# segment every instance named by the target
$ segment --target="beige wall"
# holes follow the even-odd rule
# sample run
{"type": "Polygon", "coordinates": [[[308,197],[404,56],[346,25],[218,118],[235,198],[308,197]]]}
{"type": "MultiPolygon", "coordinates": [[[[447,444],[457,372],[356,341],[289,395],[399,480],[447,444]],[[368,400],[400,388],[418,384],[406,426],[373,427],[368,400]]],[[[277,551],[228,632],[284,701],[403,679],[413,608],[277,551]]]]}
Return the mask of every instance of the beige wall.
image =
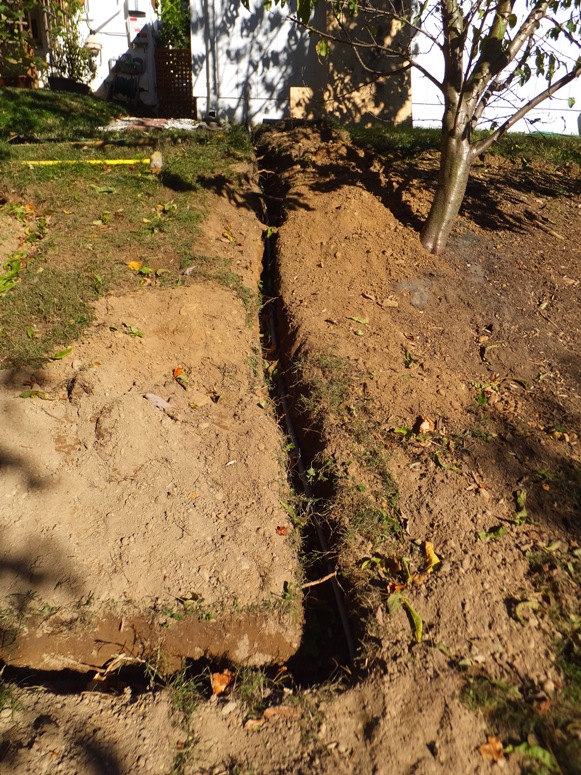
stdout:
{"type": "MultiPolygon", "coordinates": [[[[320,118],[326,115],[346,123],[372,123],[378,120],[396,124],[411,123],[412,115],[410,72],[379,78],[365,71],[352,48],[333,42],[330,55],[325,61],[319,61],[315,54],[313,45],[309,63],[303,72],[303,84],[290,86],[290,117],[308,119],[320,118]]],[[[384,32],[377,31],[382,43],[387,46],[406,45],[406,34],[397,23],[384,22],[384,32]]],[[[377,70],[385,70],[386,57],[367,52],[366,65],[377,70]]],[[[331,17],[325,25],[331,34],[337,34],[337,24],[331,17]]],[[[321,28],[321,23],[325,24],[325,16],[320,14],[314,25],[321,28]]],[[[352,22],[350,26],[355,33],[358,27],[352,22]]]]}

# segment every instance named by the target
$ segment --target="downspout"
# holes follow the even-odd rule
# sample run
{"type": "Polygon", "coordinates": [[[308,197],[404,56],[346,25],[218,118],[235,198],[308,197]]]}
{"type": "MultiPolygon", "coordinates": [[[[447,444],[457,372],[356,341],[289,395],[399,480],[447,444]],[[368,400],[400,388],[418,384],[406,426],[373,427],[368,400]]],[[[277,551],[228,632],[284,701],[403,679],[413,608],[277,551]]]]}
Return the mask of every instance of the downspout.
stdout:
{"type": "Polygon", "coordinates": [[[205,57],[206,80],[206,90],[207,94],[206,99],[206,114],[209,113],[211,102],[211,60],[210,37],[210,25],[208,4],[209,0],[203,0],[204,28],[204,39],[206,58],[205,57]]]}
{"type": "Polygon", "coordinates": [[[204,38],[206,58],[206,90],[207,94],[206,113],[209,116],[213,114],[216,115],[218,107],[218,85],[216,51],[216,38],[215,9],[214,0],[203,0],[204,28],[204,38]]]}

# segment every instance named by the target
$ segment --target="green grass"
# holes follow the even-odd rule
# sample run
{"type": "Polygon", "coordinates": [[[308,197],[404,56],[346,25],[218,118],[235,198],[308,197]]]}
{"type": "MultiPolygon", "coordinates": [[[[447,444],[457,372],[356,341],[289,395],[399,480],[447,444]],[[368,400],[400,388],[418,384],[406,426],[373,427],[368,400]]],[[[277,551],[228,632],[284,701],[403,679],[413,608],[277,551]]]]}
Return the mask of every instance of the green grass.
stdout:
{"type": "MultiPolygon", "coordinates": [[[[247,131],[236,127],[227,133],[159,133],[154,138],[138,133],[109,138],[106,145],[59,142],[5,145],[0,165],[0,212],[3,228],[22,236],[16,253],[2,255],[0,266],[0,367],[35,365],[69,345],[92,319],[92,304],[101,294],[125,292],[140,285],[170,287],[197,282],[213,282],[229,288],[241,298],[249,318],[256,314],[256,293],[246,288],[226,257],[200,257],[196,244],[208,205],[208,189],[224,194],[234,193],[245,185],[231,166],[252,154],[247,131]],[[151,175],[149,164],[109,165],[108,160],[148,159],[154,150],[162,151],[163,169],[161,176],[151,175]],[[27,165],[28,161],[65,160],[79,163],[52,166],[27,165]],[[129,262],[142,262],[139,271],[130,270],[129,262]],[[95,165],[83,163],[88,159],[98,161],[95,165]]],[[[82,107],[85,97],[15,90],[18,94],[1,94],[1,98],[26,110],[38,99],[46,111],[37,115],[40,136],[67,136],[68,129],[62,118],[73,109],[70,100],[82,107]]],[[[5,134],[20,129],[16,106],[11,114],[2,117],[5,134]]],[[[86,113],[96,124],[103,119],[101,102],[92,113],[88,102],[86,113]]]]}
{"type": "Polygon", "coordinates": [[[77,337],[92,319],[93,314],[90,302],[98,297],[97,273],[88,269],[83,273],[46,268],[32,263],[24,273],[20,284],[4,297],[0,312],[0,366],[39,365],[46,357],[62,350],[77,337]]]}
{"type": "MultiPolygon", "coordinates": [[[[581,611],[579,602],[581,587],[581,559],[572,551],[538,549],[528,553],[531,581],[543,601],[536,614],[543,618],[545,628],[552,627],[554,634],[553,650],[555,655],[554,665],[561,674],[553,695],[545,698],[536,685],[524,683],[518,686],[481,674],[468,677],[460,698],[470,709],[485,716],[490,733],[500,738],[505,746],[511,744],[515,746],[533,740],[552,755],[558,766],[556,771],[573,775],[581,774],[581,739],[577,731],[581,728],[581,611]]],[[[550,773],[545,763],[525,755],[526,771],[532,773],[550,773]]]]}
{"type": "Polygon", "coordinates": [[[57,138],[63,140],[78,140],[99,135],[98,127],[105,125],[113,118],[125,114],[125,110],[118,105],[86,96],[53,92],[47,89],[37,90],[2,88],[0,92],[0,140],[5,140],[14,135],[21,135],[42,140],[57,138]]]}
{"type": "MultiPolygon", "coordinates": [[[[523,159],[528,162],[537,161],[558,165],[581,164],[581,138],[577,136],[556,136],[534,133],[508,133],[486,153],[522,163],[523,159]]],[[[410,158],[422,152],[439,150],[441,134],[440,129],[429,129],[405,127],[395,127],[376,125],[366,128],[358,124],[348,129],[353,142],[359,146],[383,154],[394,155],[400,158],[410,158]]],[[[481,131],[476,134],[476,139],[485,137],[487,132],[481,131]]]]}
{"type": "Polygon", "coordinates": [[[13,713],[21,708],[21,706],[16,697],[14,687],[3,679],[2,674],[4,667],[0,672],[0,711],[8,709],[13,713]]]}

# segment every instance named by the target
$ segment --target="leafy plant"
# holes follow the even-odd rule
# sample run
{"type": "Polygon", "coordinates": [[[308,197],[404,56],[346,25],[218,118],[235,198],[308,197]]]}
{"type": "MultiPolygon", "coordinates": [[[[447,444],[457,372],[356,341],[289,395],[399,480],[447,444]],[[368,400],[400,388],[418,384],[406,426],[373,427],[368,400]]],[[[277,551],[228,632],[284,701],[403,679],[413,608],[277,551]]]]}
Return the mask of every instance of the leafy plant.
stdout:
{"type": "Polygon", "coordinates": [[[28,22],[28,14],[38,4],[31,0],[22,0],[18,3],[10,2],[0,4],[0,75],[10,77],[24,75],[33,75],[37,69],[45,65],[42,59],[36,57],[34,42],[28,22]]]}
{"type": "Polygon", "coordinates": [[[157,9],[161,19],[161,32],[159,42],[162,47],[181,49],[189,48],[190,44],[190,8],[188,0],[160,0],[157,4],[157,9]]]}
{"type": "Polygon", "coordinates": [[[78,25],[80,14],[85,4],[80,0],[70,0],[64,5],[55,0],[49,0],[44,4],[48,20],[49,54],[49,67],[51,75],[64,77],[80,83],[87,83],[95,76],[96,66],[88,51],[81,43],[78,25]]]}

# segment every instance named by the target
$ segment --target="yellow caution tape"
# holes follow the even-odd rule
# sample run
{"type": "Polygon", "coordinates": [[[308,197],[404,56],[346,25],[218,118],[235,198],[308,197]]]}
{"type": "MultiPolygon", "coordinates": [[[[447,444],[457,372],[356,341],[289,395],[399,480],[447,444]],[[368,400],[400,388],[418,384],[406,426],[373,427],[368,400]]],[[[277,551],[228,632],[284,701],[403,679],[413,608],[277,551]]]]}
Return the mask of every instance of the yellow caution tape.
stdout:
{"type": "Polygon", "coordinates": [[[86,159],[74,160],[35,160],[23,161],[20,163],[34,166],[48,166],[63,165],[86,164],[109,166],[143,164],[150,164],[151,160],[148,158],[144,159],[125,159],[103,160],[86,159]]]}

